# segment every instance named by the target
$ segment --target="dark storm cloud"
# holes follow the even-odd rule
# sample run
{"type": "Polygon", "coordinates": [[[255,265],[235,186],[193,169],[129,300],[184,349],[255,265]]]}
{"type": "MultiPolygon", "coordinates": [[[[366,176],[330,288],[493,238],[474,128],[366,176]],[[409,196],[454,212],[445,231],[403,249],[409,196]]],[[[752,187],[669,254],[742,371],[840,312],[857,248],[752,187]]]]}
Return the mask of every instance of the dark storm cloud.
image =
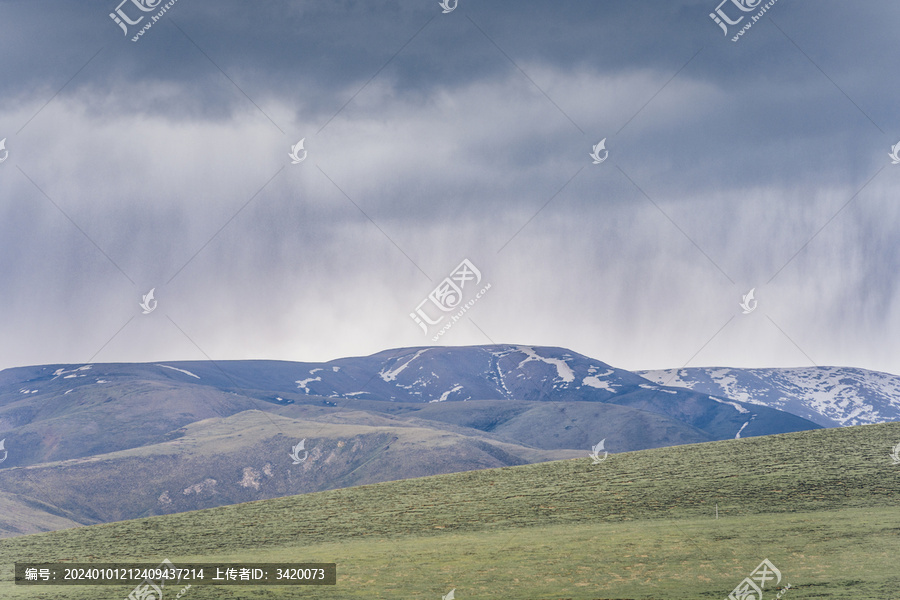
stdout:
{"type": "Polygon", "coordinates": [[[900,9],[894,3],[780,2],[736,44],[708,18],[717,1],[467,3],[443,16],[436,2],[179,2],[135,44],[107,16],[119,2],[0,3],[0,51],[17,59],[0,63],[0,139],[6,135],[12,158],[0,167],[0,277],[10,292],[2,297],[2,365],[90,359],[139,360],[263,357],[314,360],[429,342],[407,316],[411,309],[466,255],[495,283],[466,328],[453,330],[446,343],[524,342],[566,346],[628,368],[680,366],[692,357],[705,364],[805,364],[812,360],[900,370],[886,332],[899,321],[892,188],[898,180],[886,153],[900,137],[892,43],[900,9]],[[754,285],[770,315],[792,339],[763,319],[739,321],[709,342],[736,310],[736,299],[754,285]],[[154,286],[162,309],[148,317],[135,312],[138,298],[154,286]],[[302,165],[290,165],[286,152],[302,137],[310,154],[302,165]],[[586,154],[606,137],[611,160],[594,166],[586,154]]]}

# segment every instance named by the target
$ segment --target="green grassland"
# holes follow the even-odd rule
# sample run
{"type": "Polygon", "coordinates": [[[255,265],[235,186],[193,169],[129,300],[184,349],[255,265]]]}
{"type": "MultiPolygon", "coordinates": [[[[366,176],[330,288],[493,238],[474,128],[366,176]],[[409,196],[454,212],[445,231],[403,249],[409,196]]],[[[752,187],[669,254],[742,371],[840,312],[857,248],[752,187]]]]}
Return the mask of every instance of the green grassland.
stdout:
{"type": "MultiPolygon", "coordinates": [[[[575,599],[722,599],[766,557],[784,574],[780,586],[791,584],[783,599],[900,600],[900,465],[894,465],[888,453],[900,440],[900,422],[672,447],[614,455],[597,465],[587,458],[434,476],[293,496],[205,510],[0,540],[0,599],[125,599],[128,586],[30,587],[12,585],[12,568],[15,561],[120,562],[265,562],[337,562],[338,575],[336,587],[241,587],[195,586],[184,595],[185,600],[279,598],[351,599],[360,598],[437,599],[455,587],[456,598],[575,599]]],[[[775,597],[775,588],[766,589],[765,600],[775,597]]]]}

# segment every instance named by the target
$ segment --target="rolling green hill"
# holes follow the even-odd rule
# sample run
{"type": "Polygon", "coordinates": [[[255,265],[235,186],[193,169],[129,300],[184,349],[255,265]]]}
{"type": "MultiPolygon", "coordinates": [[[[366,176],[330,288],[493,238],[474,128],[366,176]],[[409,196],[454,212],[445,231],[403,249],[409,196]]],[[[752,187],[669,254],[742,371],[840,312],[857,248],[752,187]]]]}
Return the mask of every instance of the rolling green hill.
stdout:
{"type": "MultiPolygon", "coordinates": [[[[28,560],[88,562],[117,561],[174,561],[337,562],[338,584],[330,588],[240,587],[194,586],[185,599],[314,598],[370,598],[437,599],[455,587],[455,598],[578,599],[722,599],[766,557],[784,574],[779,588],[791,583],[783,598],[890,600],[900,598],[900,469],[888,455],[900,439],[900,422],[696,444],[613,455],[597,465],[584,458],[396,481],[22,537],[0,541],[0,598],[107,599],[126,597],[126,586],[29,588],[11,584],[13,562],[28,560]]],[[[775,598],[774,587],[763,598],[775,598]]]]}

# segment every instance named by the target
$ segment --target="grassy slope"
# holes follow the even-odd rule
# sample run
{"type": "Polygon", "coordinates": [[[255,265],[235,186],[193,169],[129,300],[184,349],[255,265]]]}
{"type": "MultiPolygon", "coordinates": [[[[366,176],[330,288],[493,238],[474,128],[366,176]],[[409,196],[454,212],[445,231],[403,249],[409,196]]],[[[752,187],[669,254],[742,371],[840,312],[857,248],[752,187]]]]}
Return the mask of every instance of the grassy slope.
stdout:
{"type": "Polygon", "coordinates": [[[192,588],[186,598],[438,598],[455,586],[457,598],[581,598],[723,599],[764,558],[770,558],[793,587],[784,598],[853,598],[857,600],[900,599],[900,470],[887,455],[900,438],[900,422],[842,429],[822,430],[612,455],[599,465],[580,459],[391,482],[0,541],[0,598],[124,598],[126,587],[16,588],[10,583],[12,562],[27,559],[98,561],[108,560],[239,561],[337,561],[338,585],[333,588],[192,588]],[[713,517],[718,502],[721,519],[713,517]]]}
{"type": "Polygon", "coordinates": [[[40,511],[28,510],[27,528],[23,517],[11,515],[13,504],[21,514],[23,500],[31,498],[46,503],[51,511],[85,525],[137,518],[402,478],[584,456],[586,451],[541,450],[491,440],[487,434],[472,430],[456,433],[350,411],[343,412],[341,424],[294,419],[258,411],[248,411],[225,418],[206,419],[183,427],[178,438],[166,442],[95,456],[0,471],[0,486],[10,493],[5,497],[0,491],[0,507],[9,506],[0,513],[0,537],[8,530],[16,535],[75,525],[48,515],[43,526],[40,511]],[[293,465],[288,451],[304,437],[312,460],[300,466],[293,465]],[[364,422],[377,420],[387,425],[361,425],[353,422],[355,417],[364,422]],[[191,493],[192,485],[202,488],[191,493]]]}
{"type": "Polygon", "coordinates": [[[46,527],[61,529],[78,526],[80,524],[71,518],[74,515],[67,515],[57,507],[49,505],[25,496],[0,492],[0,532],[9,532],[14,535],[22,535],[47,531],[46,527]]]}

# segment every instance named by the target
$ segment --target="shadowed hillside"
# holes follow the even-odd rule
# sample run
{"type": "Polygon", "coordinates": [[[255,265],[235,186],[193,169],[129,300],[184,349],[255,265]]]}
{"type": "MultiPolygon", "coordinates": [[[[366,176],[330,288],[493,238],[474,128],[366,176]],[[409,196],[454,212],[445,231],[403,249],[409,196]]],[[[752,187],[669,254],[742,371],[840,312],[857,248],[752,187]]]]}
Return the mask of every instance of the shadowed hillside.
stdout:
{"type": "MultiPolygon", "coordinates": [[[[792,598],[890,599],[900,581],[896,565],[900,544],[900,468],[888,455],[900,439],[900,424],[880,424],[657,449],[610,456],[598,465],[586,458],[390,482],[0,541],[1,593],[11,592],[11,565],[15,560],[88,561],[118,560],[227,561],[332,561],[338,564],[338,585],[333,588],[305,588],[303,598],[438,598],[454,587],[458,598],[631,598],[654,599],[723,598],[766,557],[781,570],[792,598]]],[[[218,588],[197,586],[190,591],[197,598],[293,598],[302,592],[277,588],[218,588]]],[[[89,588],[53,588],[54,598],[95,598],[89,588]]],[[[13,598],[38,598],[43,591],[18,587],[13,598]]]]}

